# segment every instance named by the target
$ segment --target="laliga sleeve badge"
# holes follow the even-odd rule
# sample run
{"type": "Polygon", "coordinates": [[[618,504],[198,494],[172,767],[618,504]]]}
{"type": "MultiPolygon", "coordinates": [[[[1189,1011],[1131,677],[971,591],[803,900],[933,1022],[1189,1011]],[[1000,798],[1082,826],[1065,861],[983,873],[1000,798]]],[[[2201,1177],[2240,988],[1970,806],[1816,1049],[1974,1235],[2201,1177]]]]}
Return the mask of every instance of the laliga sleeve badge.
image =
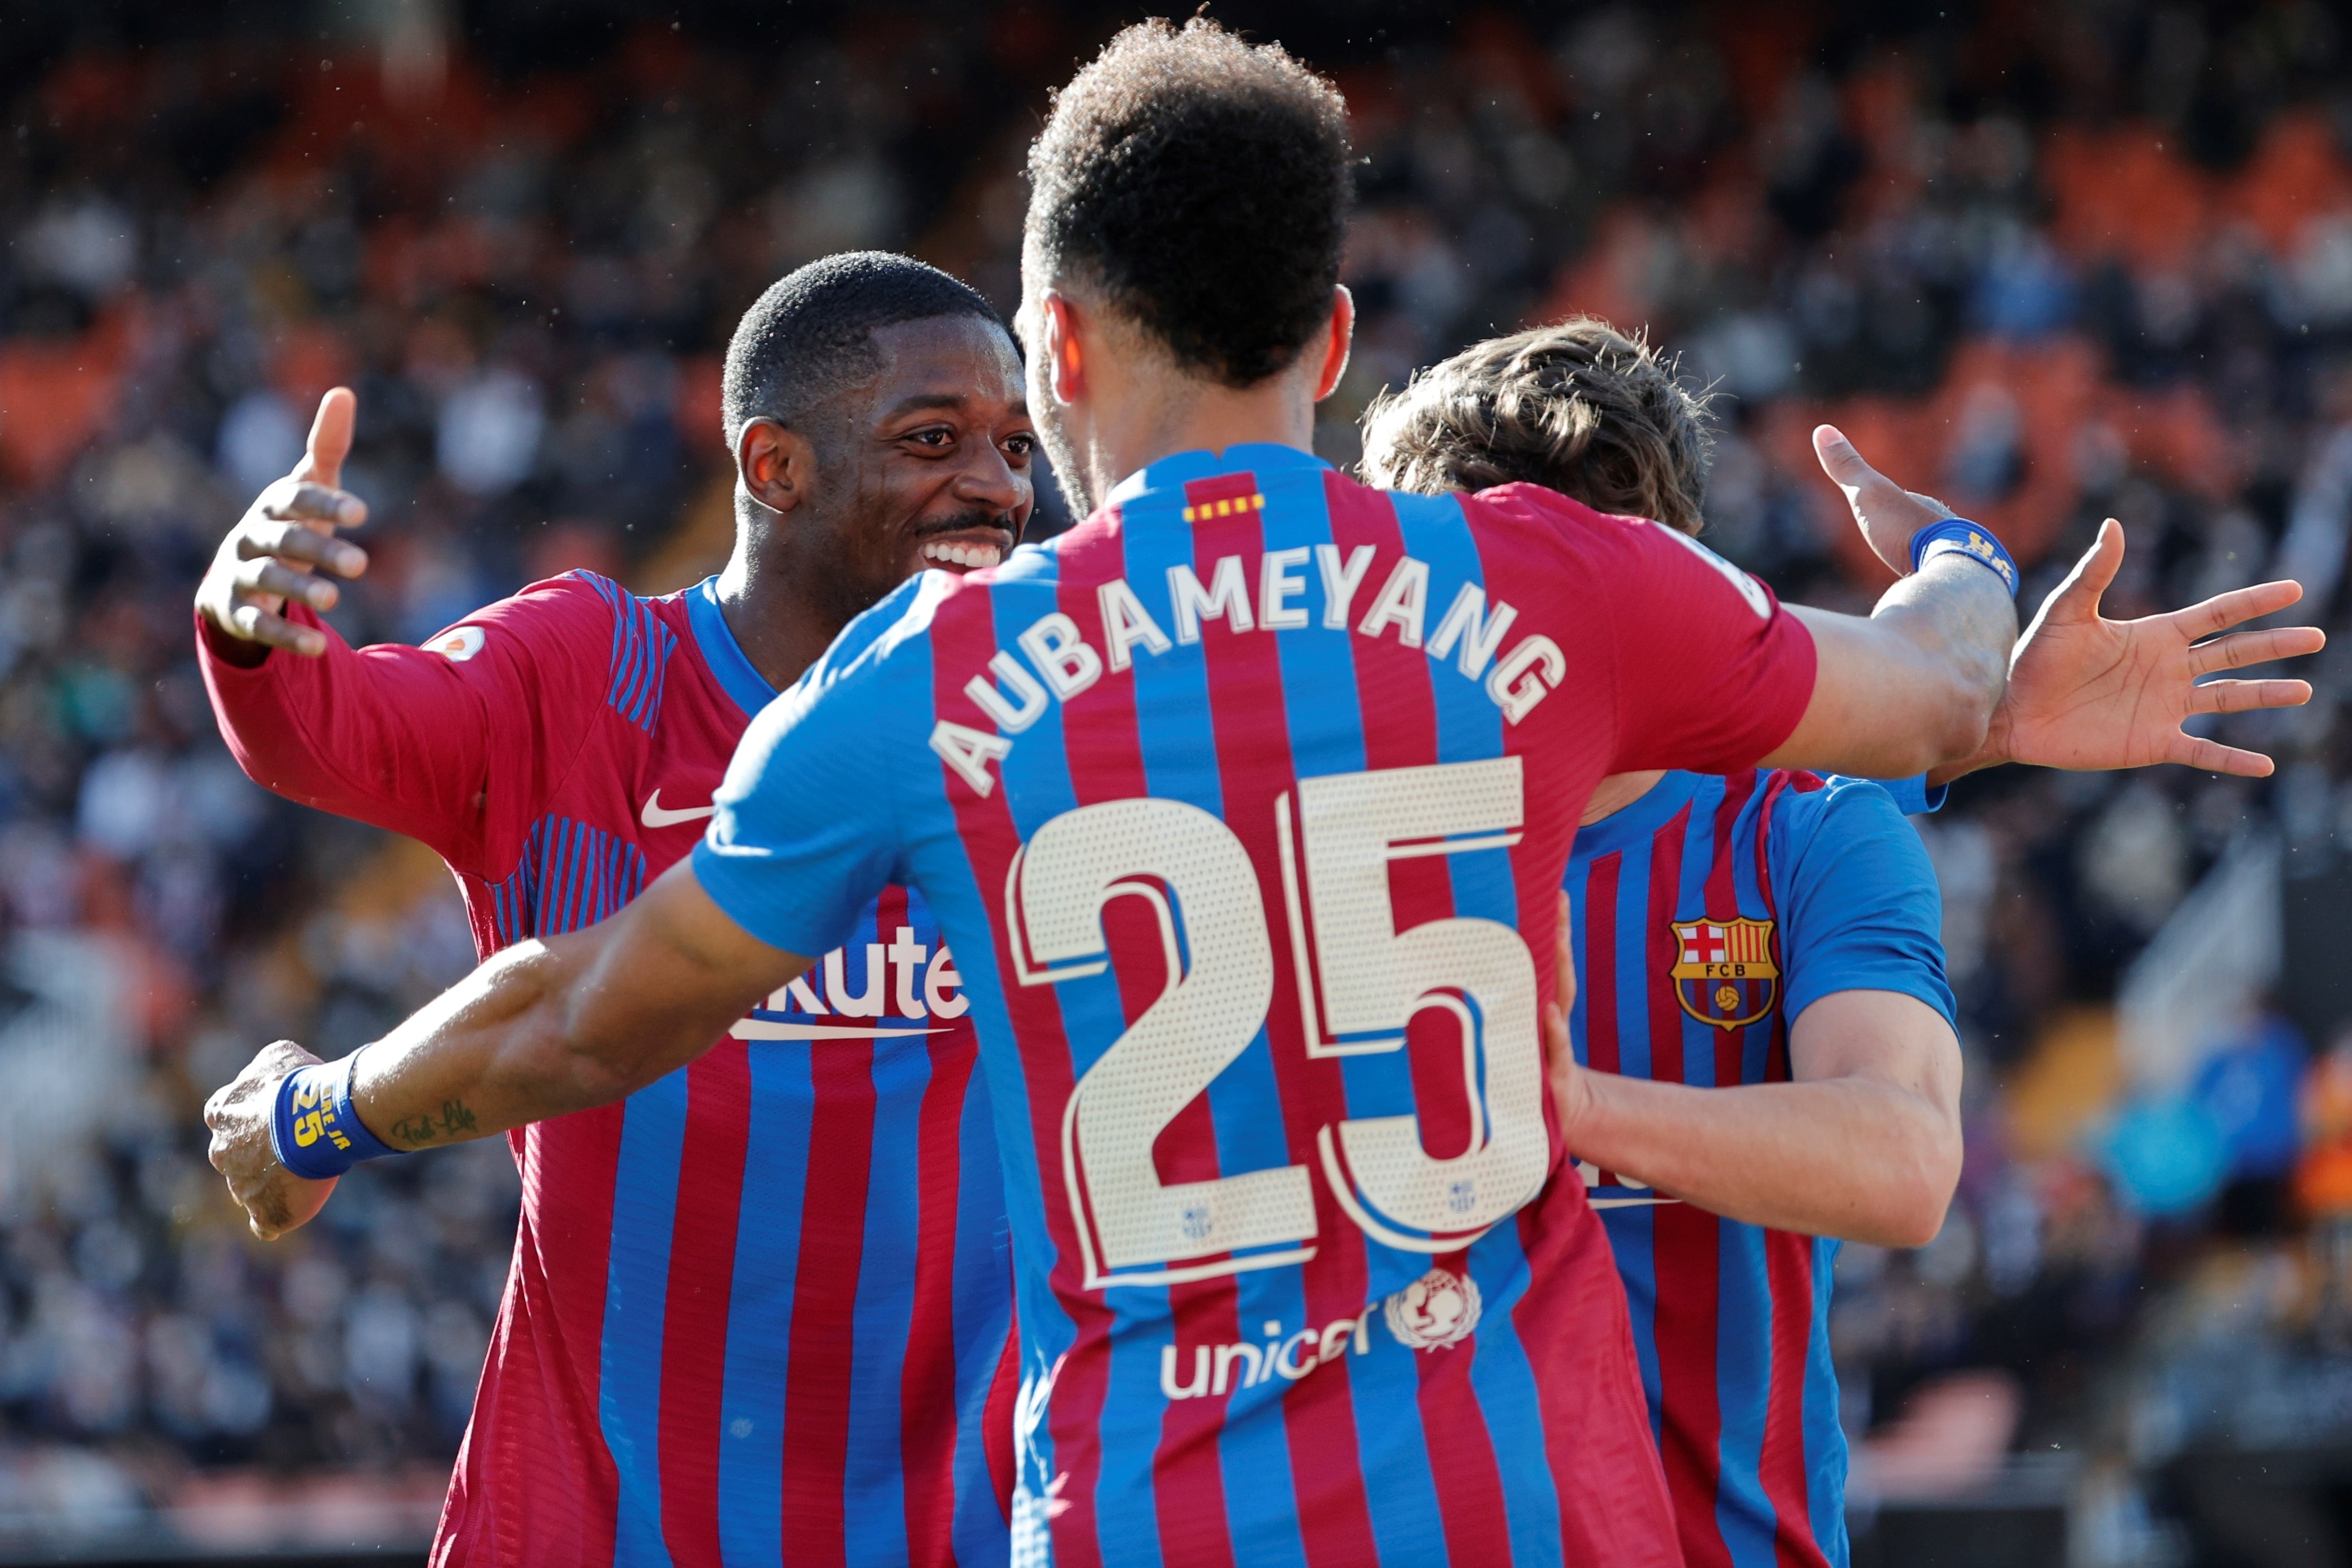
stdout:
{"type": "Polygon", "coordinates": [[[1478,1285],[1467,1276],[1442,1269],[1433,1269],[1385,1300],[1383,1315],[1392,1336],[1408,1349],[1435,1351],[1452,1347],[1472,1335],[1481,1316],[1482,1299],[1478,1285]]]}
{"type": "Polygon", "coordinates": [[[460,625],[442,633],[425,645],[428,651],[441,654],[454,663],[464,663],[478,654],[486,644],[486,633],[480,627],[470,625],[460,625]]]}

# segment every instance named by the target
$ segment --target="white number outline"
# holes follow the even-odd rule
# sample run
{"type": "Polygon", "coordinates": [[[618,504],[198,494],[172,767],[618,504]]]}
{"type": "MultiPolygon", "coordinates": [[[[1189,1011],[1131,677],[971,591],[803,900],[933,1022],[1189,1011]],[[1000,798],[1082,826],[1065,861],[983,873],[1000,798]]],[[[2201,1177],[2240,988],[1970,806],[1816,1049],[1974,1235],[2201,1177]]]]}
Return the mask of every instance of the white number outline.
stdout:
{"type": "Polygon", "coordinates": [[[1542,1075],[1532,958],[1517,931],[1497,922],[1454,915],[1397,930],[1384,887],[1388,862],[1514,847],[1523,839],[1525,792],[1521,758],[1510,756],[1487,760],[1364,771],[1300,779],[1296,813],[1289,791],[1277,800],[1276,822],[1305,1050],[1311,1059],[1385,1053],[1403,1049],[1412,1018],[1424,1008],[1438,1007],[1454,1016],[1462,1043],[1470,1134],[1465,1154],[1443,1161],[1419,1156],[1428,1167],[1456,1166],[1495,1150],[1497,1131],[1518,1143],[1519,1183],[1506,1181],[1504,1200],[1471,1201],[1471,1211],[1488,1210],[1495,1217],[1451,1228],[1407,1228],[1379,1213],[1348,1152],[1376,1139],[1398,1140],[1398,1124],[1417,1124],[1419,1116],[1350,1118],[1318,1128],[1318,1147],[1326,1180],[1344,1211],[1367,1234],[1397,1249],[1436,1254],[1465,1249],[1533,1197],[1549,1173],[1549,1133],[1544,1130],[1542,1075]],[[1510,996],[1490,998],[1504,1004],[1493,1018],[1459,994],[1461,985],[1441,982],[1411,996],[1396,1025],[1349,1030],[1334,1028],[1330,972],[1336,954],[1313,916],[1318,899],[1312,869],[1318,794],[1328,802],[1340,792],[1407,794],[1443,777],[1450,798],[1486,809],[1490,821],[1466,830],[1422,837],[1363,840],[1382,886],[1377,896],[1391,945],[1405,947],[1468,941],[1475,959],[1478,944],[1504,960],[1510,996]],[[1498,1060],[1514,1080],[1505,1087],[1511,1103],[1500,1127],[1491,1113],[1498,1060]],[[1515,1043],[1524,1060],[1514,1065],[1506,1054],[1515,1043]]]}
{"type": "MultiPolygon", "coordinates": [[[[1329,1026],[1334,1009],[1325,978],[1337,953],[1312,921],[1316,877],[1307,867],[1317,833],[1318,791],[1327,800],[1353,787],[1370,801],[1445,774],[1492,819],[1465,830],[1421,837],[1329,840],[1384,870],[1394,860],[1514,847],[1522,838],[1525,797],[1521,759],[1509,757],[1476,762],[1362,771],[1303,779],[1276,800],[1278,855],[1306,1052],[1312,1059],[1401,1051],[1413,1015],[1431,1006],[1449,1011],[1460,1030],[1471,1130],[1465,1153],[1441,1162],[1418,1150],[1418,1113],[1335,1121],[1317,1129],[1322,1176],[1342,1208],[1365,1234],[1397,1249],[1434,1255],[1467,1247],[1524,1205],[1549,1175],[1549,1137],[1542,1122],[1540,1044],[1536,1030],[1534,962],[1517,931],[1498,922],[1459,916],[1423,922],[1400,932],[1383,898],[1390,943],[1403,947],[1399,963],[1439,944],[1464,951],[1440,953],[1444,959],[1486,959],[1490,995],[1486,1007],[1460,983],[1436,979],[1408,998],[1396,1025],[1343,1032],[1329,1026]],[[1381,1213],[1346,1156],[1370,1153],[1391,1190],[1399,1162],[1438,1169],[1499,1154],[1507,1179],[1526,1165],[1523,1181],[1505,1180],[1502,1199],[1477,1200],[1475,1182],[1467,1211],[1488,1215],[1456,1228],[1411,1227],[1381,1213]],[[1502,1058],[1510,1100],[1500,1130],[1514,1145],[1501,1151],[1491,1102],[1499,1049],[1527,1060],[1502,1058]]],[[[1139,1164],[1156,1195],[1247,1184],[1252,1194],[1271,1197],[1295,1246],[1268,1236],[1226,1240],[1217,1252],[1155,1255],[1159,1267],[1140,1268],[1117,1259],[1100,1223],[1103,1203],[1087,1176],[1086,1145],[1104,1154],[1101,1131],[1089,1135],[1084,1116],[1090,1082],[1117,1059],[1121,1081],[1135,1071],[1123,1058],[1150,1048],[1130,1043],[1201,969],[1183,960],[1203,934],[1179,930],[1185,894],[1164,863],[1110,873],[1108,860],[1075,882],[1056,864],[1055,895],[1042,907],[1030,882],[1031,851],[1042,842],[1080,839],[1081,848],[1057,858],[1086,859],[1077,821],[1112,811],[1136,816],[1129,841],[1176,824],[1197,833],[1212,827],[1237,860],[1226,897],[1246,892],[1256,919],[1240,923],[1271,973],[1264,894],[1237,835],[1221,819],[1182,801],[1140,797],[1076,808],[1050,819],[1016,851],[1004,881],[1005,916],[1017,983],[1048,986],[1104,974],[1111,967],[1100,915],[1114,897],[1143,896],[1158,920],[1168,978],[1161,993],[1078,1079],[1065,1106],[1061,1134],[1064,1176],[1088,1289],[1178,1283],[1303,1261],[1314,1256],[1316,1228],[1308,1166],[1294,1163],[1190,1183],[1160,1186],[1150,1150],[1169,1122],[1245,1052],[1265,1023],[1271,995],[1257,1004],[1252,1030],[1151,1127],[1139,1164]],[[1057,928],[1046,948],[1035,941],[1041,917],[1057,928]],[[1085,935],[1073,897],[1084,905],[1085,935]]],[[[1241,1227],[1265,1228],[1256,1202],[1241,1201],[1241,1227]]]]}
{"type": "Polygon", "coordinates": [[[1186,802],[1145,797],[1096,803],[1052,818],[1017,851],[1005,879],[1006,918],[1016,977],[1025,987],[1102,975],[1109,966],[1101,913],[1115,897],[1141,896],[1158,918],[1167,978],[1161,993],[1079,1077],[1064,1108],[1061,1135],[1064,1176],[1088,1290],[1117,1285],[1164,1285],[1304,1261],[1314,1255],[1317,1226],[1310,1172],[1297,1163],[1173,1185],[1159,1183],[1150,1150],[1160,1131],[1254,1043],[1270,1010],[1274,972],[1261,893],[1244,848],[1222,820],[1186,802]],[[1119,1195],[1095,1190],[1114,1181],[1129,1188],[1150,1187],[1152,1207],[1166,1209],[1193,1194],[1216,1248],[1190,1253],[1140,1249],[1134,1239],[1150,1217],[1135,1213],[1134,1193],[1114,1226],[1107,1217],[1119,1195]],[[1162,856],[1181,855],[1183,836],[1211,855],[1189,866],[1193,895],[1246,901],[1249,916],[1225,928],[1177,929],[1187,891],[1177,880],[1181,865],[1135,863],[1126,847],[1106,853],[1088,841],[1116,823],[1123,844],[1145,843],[1162,856]],[[1240,985],[1248,1029],[1223,1045],[1191,1039],[1164,1043],[1154,1036],[1193,1025],[1200,1008],[1232,1004],[1229,994],[1194,995],[1191,1016],[1180,1019],[1161,1013],[1206,971],[1225,989],[1240,985]],[[1088,1104],[1110,1099],[1128,1110],[1139,1091],[1165,1108],[1132,1157],[1135,1127],[1089,1125],[1088,1104]],[[1115,1138],[1132,1168],[1090,1182],[1087,1168],[1112,1169],[1105,1145],[1115,1138]],[[1052,876],[1042,893],[1029,873],[1032,850],[1044,844],[1052,876]],[[1223,965],[1199,962],[1202,948],[1237,942],[1223,965]],[[1162,1082],[1171,1068],[1189,1089],[1172,1098],[1162,1082]],[[1207,1074],[1195,1076],[1182,1055],[1213,1059],[1207,1074]],[[1045,962],[1035,964],[1041,923],[1047,925],[1045,962]],[[1139,1063],[1151,1051],[1158,1074],[1139,1063]],[[1114,856],[1128,869],[1107,873],[1114,856]],[[1181,1049],[1171,1064],[1166,1043],[1181,1049]],[[1146,1256],[1160,1267],[1137,1267],[1146,1256]],[[1172,905],[1160,883],[1177,894],[1172,905]]]}

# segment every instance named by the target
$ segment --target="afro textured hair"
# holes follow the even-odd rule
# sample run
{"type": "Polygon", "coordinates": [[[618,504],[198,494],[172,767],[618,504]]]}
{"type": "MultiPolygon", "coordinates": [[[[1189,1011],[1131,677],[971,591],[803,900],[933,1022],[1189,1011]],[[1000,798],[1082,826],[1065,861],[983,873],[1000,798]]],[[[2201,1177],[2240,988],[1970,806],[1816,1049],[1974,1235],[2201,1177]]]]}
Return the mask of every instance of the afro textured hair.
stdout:
{"type": "Polygon", "coordinates": [[[1328,319],[1353,193],[1345,105],[1338,90],[1275,45],[1255,46],[1197,16],[1180,28],[1159,18],[1124,29],[1055,96],[1049,118],[1030,152],[1026,242],[1045,280],[1089,284],[1165,348],[1181,367],[1233,387],[1249,387],[1286,368],[1328,319]]]}
{"type": "Polygon", "coordinates": [[[838,254],[807,264],[772,285],[744,314],[728,347],[722,386],[722,415],[730,446],[750,421],[764,417],[794,428],[847,388],[873,376],[880,362],[872,334],[880,328],[911,320],[969,316],[1005,329],[1001,317],[980,293],[941,270],[902,255],[868,251],[838,254]]]}

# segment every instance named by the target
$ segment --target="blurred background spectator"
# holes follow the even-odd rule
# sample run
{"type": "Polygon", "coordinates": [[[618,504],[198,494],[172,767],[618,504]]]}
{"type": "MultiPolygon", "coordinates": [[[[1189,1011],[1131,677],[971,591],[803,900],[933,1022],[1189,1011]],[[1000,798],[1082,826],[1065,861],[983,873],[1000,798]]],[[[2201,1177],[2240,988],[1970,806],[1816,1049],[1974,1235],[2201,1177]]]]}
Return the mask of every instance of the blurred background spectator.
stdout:
{"type": "MultiPolygon", "coordinates": [[[[471,964],[455,891],[422,848],[286,805],[245,782],[217,740],[190,656],[190,592],[215,541],[254,492],[289,465],[324,388],[355,385],[362,420],[346,485],[371,499],[373,570],[333,617],[353,641],[415,640],[528,580],[586,565],[654,592],[692,582],[724,558],[731,472],[718,428],[719,358],[739,311],[783,269],[845,246],[910,248],[1013,305],[1024,145],[1048,89],[1131,12],[1095,3],[569,5],[398,0],[205,5],[27,0],[0,21],[0,1545],[97,1534],[213,1542],[421,1541],[464,1421],[505,1276],[517,1177],[495,1142],[360,1169],[310,1230],[267,1248],[247,1238],[204,1159],[199,1104],[262,1041],[289,1032],[331,1056],[368,1040],[471,964]]],[[[2352,727],[2342,581],[2352,504],[2352,33],[2326,5],[1985,0],[1936,11],[1862,5],[1221,5],[1332,71],[1349,93],[1365,165],[1346,273],[1361,313],[1356,357],[1318,440],[1345,463],[1366,401],[1472,338],[1580,309],[1646,329],[1722,395],[1707,537],[1793,598],[1860,607],[1883,580],[1810,460],[1806,431],[1832,418],[1881,466],[2002,531],[2040,597],[2109,514],[2131,540],[2109,613],[2141,614],[2273,575],[2300,576],[2338,645],[2312,666],[2316,703],[2223,727],[2281,759],[2274,779],[2011,773],[1970,779],[1921,831],[1937,865],[1969,1064],[1967,1175],[1943,1235],[1916,1253],[1843,1249],[1833,1326],[1856,1461],[1858,1556],[1914,1563],[2046,1560],[1949,1524],[1906,1546],[1906,1507],[2063,1511],[2077,1564],[2352,1562],[2352,727]]]]}

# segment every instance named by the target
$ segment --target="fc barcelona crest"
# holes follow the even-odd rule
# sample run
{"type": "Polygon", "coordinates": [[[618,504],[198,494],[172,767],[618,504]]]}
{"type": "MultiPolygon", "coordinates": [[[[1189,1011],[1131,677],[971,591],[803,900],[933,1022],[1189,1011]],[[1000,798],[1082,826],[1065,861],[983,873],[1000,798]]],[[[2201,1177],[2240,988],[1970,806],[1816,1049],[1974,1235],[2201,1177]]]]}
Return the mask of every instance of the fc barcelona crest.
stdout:
{"type": "Polygon", "coordinates": [[[1777,996],[1779,971],[1770,951],[1774,922],[1738,917],[1721,921],[1672,922],[1677,950],[1672,971],[1678,1000],[1686,1014],[1703,1024],[1730,1030],[1754,1022],[1768,1014],[1777,996]]]}

